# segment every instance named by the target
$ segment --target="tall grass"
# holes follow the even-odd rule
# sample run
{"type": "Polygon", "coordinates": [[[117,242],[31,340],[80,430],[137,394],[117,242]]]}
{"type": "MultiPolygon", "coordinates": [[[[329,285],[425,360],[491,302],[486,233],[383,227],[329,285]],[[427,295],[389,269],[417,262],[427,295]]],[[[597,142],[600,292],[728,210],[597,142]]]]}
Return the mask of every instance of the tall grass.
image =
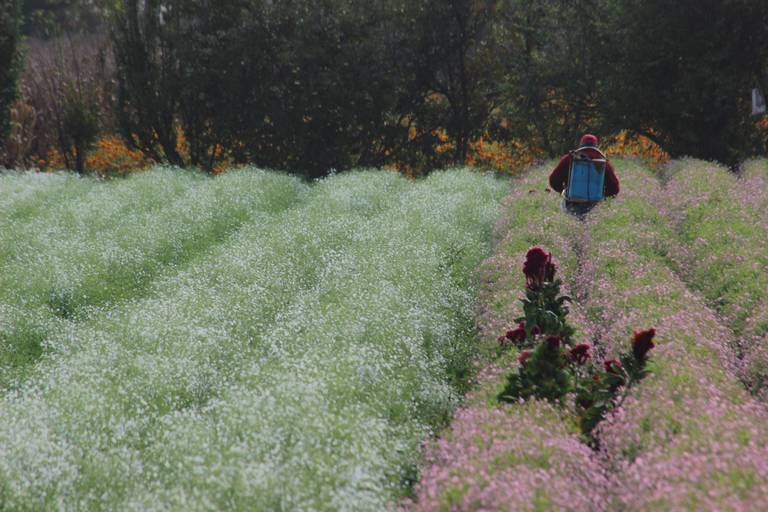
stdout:
{"type": "MultiPolygon", "coordinates": [[[[46,354],[20,384],[0,401],[0,509],[381,510],[409,484],[422,440],[452,410],[474,350],[472,322],[474,292],[468,273],[487,254],[498,201],[508,185],[466,171],[441,172],[415,184],[395,174],[358,172],[330,178],[308,188],[292,178],[248,171],[205,184],[159,171],[116,185],[86,184],[97,197],[122,197],[99,188],[121,188],[136,212],[123,202],[105,228],[82,237],[80,257],[97,264],[79,268],[74,258],[48,256],[67,270],[57,274],[70,290],[88,290],[82,275],[105,275],[122,265],[120,258],[103,255],[124,240],[139,246],[138,269],[147,268],[152,276],[129,290],[115,282],[116,303],[108,293],[93,301],[89,292],[78,293],[76,313],[45,333],[46,354]],[[180,189],[176,200],[152,196],[162,183],[180,189]],[[168,235],[175,241],[166,249],[161,240],[168,235]]],[[[7,259],[2,263],[23,279],[33,268],[7,259]]],[[[50,281],[21,289],[43,300],[50,281]]],[[[33,230],[25,240],[44,238],[33,230]]],[[[39,230],[48,223],[31,221],[39,230]]]]}

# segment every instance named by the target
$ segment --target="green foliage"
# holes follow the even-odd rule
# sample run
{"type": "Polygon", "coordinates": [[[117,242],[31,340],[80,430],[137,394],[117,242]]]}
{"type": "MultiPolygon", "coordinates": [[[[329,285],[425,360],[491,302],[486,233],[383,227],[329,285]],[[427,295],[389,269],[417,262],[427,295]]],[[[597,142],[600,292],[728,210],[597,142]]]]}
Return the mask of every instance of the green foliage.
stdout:
{"type": "Polygon", "coordinates": [[[298,171],[312,178],[327,174],[332,169],[380,165],[397,160],[418,168],[464,161],[470,140],[480,133],[495,102],[498,45],[492,44],[492,2],[454,0],[450,2],[390,0],[372,3],[358,0],[274,2],[258,0],[226,0],[212,10],[208,1],[174,1],[162,3],[137,0],[123,0],[113,10],[112,32],[118,68],[120,115],[125,136],[154,158],[211,169],[220,159],[298,171]],[[444,128],[457,141],[456,150],[449,155],[436,154],[437,128],[444,128]],[[177,135],[182,131],[190,148],[188,160],[177,151],[177,135]]]}
{"type": "Polygon", "coordinates": [[[20,33],[20,16],[21,0],[0,0],[0,148],[9,130],[9,109],[17,97],[17,82],[21,68],[20,33]]]}
{"type": "Polygon", "coordinates": [[[105,7],[109,0],[24,0],[23,5],[23,33],[30,36],[46,38],[55,37],[64,33],[81,32],[90,32],[102,28],[104,23],[104,13],[105,7]]]}
{"type": "Polygon", "coordinates": [[[556,0],[543,2],[536,0],[505,0],[500,3],[494,29],[504,48],[504,58],[500,60],[503,71],[498,84],[502,91],[499,108],[490,119],[490,126],[499,137],[530,141],[532,146],[542,149],[549,157],[559,156],[573,147],[584,132],[596,128],[598,88],[606,64],[602,56],[602,47],[605,36],[602,23],[603,0],[556,0]]]}
{"type": "Polygon", "coordinates": [[[523,270],[527,281],[526,299],[522,299],[525,314],[518,328],[507,333],[505,338],[516,343],[521,348],[531,348],[520,353],[518,370],[508,375],[506,386],[497,397],[501,400],[511,402],[536,398],[562,404],[571,393],[575,398],[579,424],[583,433],[590,442],[594,442],[592,431],[610,410],[620,405],[629,389],[647,375],[646,365],[648,352],[654,347],[655,329],[634,334],[630,351],[623,352],[617,360],[608,360],[596,365],[592,360],[591,347],[586,344],[574,345],[570,337],[575,331],[566,321],[568,310],[564,303],[571,301],[569,297],[560,295],[561,280],[555,278],[555,269],[551,255],[536,247],[528,252],[523,270]]]}
{"type": "Polygon", "coordinates": [[[601,50],[606,63],[601,69],[600,103],[608,129],[628,128],[651,138],[674,157],[691,156],[733,165],[757,151],[765,151],[765,140],[759,138],[750,109],[750,90],[757,85],[768,91],[768,3],[758,0],[721,1],[717,0],[685,0],[672,3],[661,0],[604,1],[605,31],[608,44],[601,50]],[[729,34],[729,37],[713,37],[713,34],[729,34]]]}
{"type": "Polygon", "coordinates": [[[524,316],[515,321],[524,321],[529,335],[534,326],[539,326],[542,332],[561,337],[565,340],[569,340],[575,331],[566,321],[569,310],[566,304],[571,301],[570,297],[560,295],[561,280],[557,279],[552,282],[545,282],[541,288],[536,290],[528,288],[526,292],[526,297],[522,299],[524,316]]]}

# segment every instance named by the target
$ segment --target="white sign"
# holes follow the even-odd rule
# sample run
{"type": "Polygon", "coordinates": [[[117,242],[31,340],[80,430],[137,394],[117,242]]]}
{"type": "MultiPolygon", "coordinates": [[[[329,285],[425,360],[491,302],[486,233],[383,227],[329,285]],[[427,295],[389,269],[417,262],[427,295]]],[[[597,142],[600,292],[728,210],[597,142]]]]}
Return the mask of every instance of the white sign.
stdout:
{"type": "Polygon", "coordinates": [[[760,89],[756,88],[752,90],[752,115],[760,115],[766,113],[766,101],[760,89]]]}

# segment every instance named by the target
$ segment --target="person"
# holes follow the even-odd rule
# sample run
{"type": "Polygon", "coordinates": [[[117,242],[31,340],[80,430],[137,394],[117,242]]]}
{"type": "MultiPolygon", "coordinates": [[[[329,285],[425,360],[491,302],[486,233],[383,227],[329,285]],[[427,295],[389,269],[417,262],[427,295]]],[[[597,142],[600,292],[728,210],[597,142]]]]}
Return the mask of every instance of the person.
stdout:
{"type": "Polygon", "coordinates": [[[583,218],[592,208],[606,197],[613,197],[619,194],[620,184],[613,167],[602,152],[597,147],[598,139],[595,135],[586,134],[581,139],[579,148],[564,155],[549,177],[550,187],[557,192],[563,194],[562,206],[564,210],[577,216],[583,218]],[[591,190],[586,196],[576,197],[575,190],[579,184],[574,181],[574,187],[569,187],[569,180],[574,168],[574,158],[578,162],[587,162],[585,169],[592,169],[591,172],[582,172],[577,175],[580,180],[589,180],[591,176],[597,176],[602,183],[602,190],[595,191],[589,188],[589,184],[581,184],[581,189],[591,190]]]}

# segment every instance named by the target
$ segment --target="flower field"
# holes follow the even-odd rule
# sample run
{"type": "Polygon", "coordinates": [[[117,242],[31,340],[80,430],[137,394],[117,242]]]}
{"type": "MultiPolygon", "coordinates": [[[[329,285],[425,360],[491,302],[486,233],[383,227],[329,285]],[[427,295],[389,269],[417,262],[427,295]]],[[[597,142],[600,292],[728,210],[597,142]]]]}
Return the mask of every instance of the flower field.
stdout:
{"type": "Polygon", "coordinates": [[[764,393],[766,360],[765,251],[764,204],[768,204],[765,161],[750,162],[740,179],[711,164],[694,161],[672,162],[660,177],[635,161],[615,161],[622,184],[620,197],[595,209],[583,223],[557,212],[557,198],[545,191],[548,168],[533,169],[504,201],[505,212],[496,227],[497,252],[481,266],[481,311],[478,321],[485,346],[493,347],[495,338],[515,325],[525,280],[520,270],[528,248],[537,245],[552,250],[573,301],[571,315],[578,342],[588,343],[601,357],[613,357],[637,330],[655,327],[659,340],[650,362],[651,375],[630,390],[625,400],[597,426],[590,452],[580,440],[574,406],[557,407],[535,402],[502,404],[496,399],[504,376],[520,365],[516,352],[502,353],[480,377],[478,385],[443,436],[429,447],[415,498],[406,507],[421,510],[761,510],[768,507],[768,406],[764,393]]]}
{"type": "Polygon", "coordinates": [[[250,169],[233,170],[214,178],[162,168],[107,182],[55,174],[0,174],[0,510],[408,510],[431,511],[530,510],[620,511],[768,510],[768,160],[747,162],[739,177],[714,164],[693,160],[615,160],[622,191],[581,220],[560,211],[559,196],[547,188],[548,166],[536,167],[510,183],[458,169],[414,181],[393,172],[352,172],[309,184],[293,177],[250,169]],[[520,300],[562,286],[568,320],[554,346],[580,347],[585,380],[607,383],[646,333],[642,379],[611,387],[611,404],[587,430],[583,396],[576,392],[548,401],[508,394],[529,385],[520,375],[539,356],[510,342],[545,339],[520,300]],[[530,271],[531,255],[548,256],[545,273],[530,271]]]}
{"type": "Polygon", "coordinates": [[[460,396],[467,369],[476,350],[473,334],[474,293],[469,271],[490,253],[491,228],[509,184],[463,170],[440,173],[415,183],[394,173],[354,172],[309,185],[293,177],[245,169],[214,178],[158,169],[121,180],[102,182],[62,175],[9,174],[0,176],[1,246],[0,331],[2,374],[0,409],[0,510],[380,510],[406,490],[419,456],[419,444],[447,418],[460,396]]]}

